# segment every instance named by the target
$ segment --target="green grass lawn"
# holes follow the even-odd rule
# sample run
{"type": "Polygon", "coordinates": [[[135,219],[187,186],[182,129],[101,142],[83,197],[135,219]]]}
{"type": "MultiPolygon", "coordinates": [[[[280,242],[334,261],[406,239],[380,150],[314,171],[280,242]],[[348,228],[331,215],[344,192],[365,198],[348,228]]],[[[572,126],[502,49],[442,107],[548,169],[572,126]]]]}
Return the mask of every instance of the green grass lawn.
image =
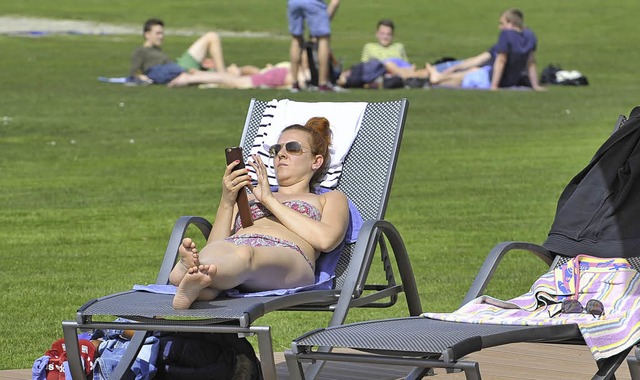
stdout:
{"type": "MultiPolygon", "coordinates": [[[[397,3],[375,0],[364,2],[344,1],[334,21],[333,51],[349,65],[359,58],[361,44],[371,40],[377,19],[391,16],[397,23],[397,39],[405,43],[411,59],[417,63],[452,55],[458,57],[478,53],[495,41],[499,11],[509,6],[522,6],[528,23],[539,36],[538,66],[555,63],[584,72],[591,86],[580,88],[550,88],[548,92],[425,90],[352,91],[338,94],[301,93],[293,95],[286,91],[169,89],[161,86],[131,87],[99,83],[96,76],[126,76],[131,51],[142,41],[140,36],[51,35],[38,38],[0,36],[0,242],[0,332],[0,369],[27,368],[62,334],[60,321],[73,318],[77,308],[91,298],[131,288],[132,284],[153,282],[173,224],[180,215],[214,216],[224,162],[223,148],[238,143],[250,98],[287,98],[306,101],[378,101],[408,97],[410,107],[387,217],[400,230],[411,256],[425,309],[436,311],[455,310],[489,249],[504,240],[543,241],[551,224],[558,195],[610,133],[618,114],[628,113],[638,102],[636,23],[633,18],[640,6],[630,1],[610,6],[595,0],[557,2],[549,0],[536,2],[407,0],[397,3]]],[[[0,4],[0,14],[66,18],[138,25],[149,16],[165,17],[168,27],[270,32],[272,38],[224,38],[227,62],[262,65],[287,59],[288,45],[284,2],[244,1],[192,1],[178,9],[173,1],[156,1],[150,10],[140,1],[84,2],[35,0],[0,4]]],[[[522,293],[544,268],[526,255],[517,255],[505,261],[487,293],[504,298],[522,293]]],[[[262,321],[273,326],[276,350],[285,349],[296,335],[324,325],[330,316],[321,313],[280,313],[265,316],[262,321]]],[[[353,310],[349,321],[405,315],[407,310],[401,305],[385,310],[353,310]]],[[[194,38],[169,36],[164,49],[177,57],[194,38]]]]}

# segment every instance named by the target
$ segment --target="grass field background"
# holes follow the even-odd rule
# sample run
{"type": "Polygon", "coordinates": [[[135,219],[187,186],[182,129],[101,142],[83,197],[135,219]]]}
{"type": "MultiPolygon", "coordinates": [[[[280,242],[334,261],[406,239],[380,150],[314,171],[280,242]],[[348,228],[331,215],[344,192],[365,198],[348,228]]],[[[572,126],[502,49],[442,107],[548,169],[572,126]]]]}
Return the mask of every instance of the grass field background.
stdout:
{"type": "MultiPolygon", "coordinates": [[[[628,0],[609,5],[595,0],[573,1],[385,1],[343,1],[333,24],[332,51],[348,65],[357,62],[362,44],[372,40],[376,21],[385,16],[395,20],[397,40],[405,43],[411,60],[418,64],[445,56],[462,57],[478,53],[495,42],[499,12],[512,5],[524,10],[527,23],[539,35],[538,66],[554,63],[585,73],[591,85],[580,88],[550,88],[547,92],[424,90],[353,91],[336,94],[301,93],[293,95],[286,91],[170,89],[162,86],[128,87],[98,83],[96,76],[126,76],[130,54],[141,41],[140,35],[46,35],[38,38],[10,35],[0,36],[0,242],[0,369],[27,368],[62,334],[60,321],[73,318],[76,309],[89,299],[154,281],[173,223],[181,214],[213,217],[218,200],[224,147],[238,143],[250,98],[287,98],[304,101],[379,101],[407,97],[411,103],[387,217],[400,231],[409,250],[426,311],[455,310],[487,253],[497,242],[508,240],[543,241],[552,222],[557,199],[568,180],[584,166],[611,131],[618,114],[626,114],[638,103],[637,48],[638,27],[633,17],[640,9],[640,4],[628,0]]],[[[269,38],[225,37],[223,42],[227,63],[258,64],[287,60],[288,44],[284,1],[190,1],[183,4],[163,0],[152,3],[137,1],[29,1],[0,3],[0,15],[27,16],[96,21],[137,26],[150,16],[165,18],[168,29],[268,32],[269,38]]],[[[526,255],[516,255],[505,262],[487,293],[504,298],[522,293],[544,268],[526,255]]],[[[326,323],[329,315],[317,313],[273,313],[261,321],[273,326],[276,350],[287,349],[292,338],[326,323]]],[[[353,310],[348,321],[406,315],[402,304],[386,310],[353,310]]],[[[194,37],[168,36],[164,50],[177,57],[194,37]]]]}

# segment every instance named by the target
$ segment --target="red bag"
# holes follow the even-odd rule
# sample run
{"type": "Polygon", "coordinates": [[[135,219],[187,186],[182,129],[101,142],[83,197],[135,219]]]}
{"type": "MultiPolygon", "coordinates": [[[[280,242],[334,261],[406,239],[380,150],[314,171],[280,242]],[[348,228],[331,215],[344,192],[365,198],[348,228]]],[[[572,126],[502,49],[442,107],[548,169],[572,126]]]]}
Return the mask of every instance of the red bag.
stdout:
{"type": "MultiPolygon", "coordinates": [[[[51,349],[45,352],[45,356],[49,356],[49,362],[46,368],[46,380],[66,380],[65,375],[65,362],[67,362],[67,357],[66,346],[63,339],[59,339],[52,344],[51,349]]],[[[79,339],[79,348],[83,366],[86,375],[89,376],[93,373],[93,366],[96,354],[96,349],[91,341],[84,339],[79,339]]]]}

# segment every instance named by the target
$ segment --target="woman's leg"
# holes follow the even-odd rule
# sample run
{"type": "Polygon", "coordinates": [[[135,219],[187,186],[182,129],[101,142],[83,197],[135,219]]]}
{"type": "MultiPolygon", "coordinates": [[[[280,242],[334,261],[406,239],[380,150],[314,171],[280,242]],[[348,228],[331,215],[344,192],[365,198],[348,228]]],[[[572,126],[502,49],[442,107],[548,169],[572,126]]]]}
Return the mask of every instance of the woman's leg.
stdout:
{"type": "Polygon", "coordinates": [[[204,247],[199,254],[200,266],[191,268],[180,283],[174,301],[174,308],[183,309],[190,307],[191,303],[198,299],[209,300],[214,299],[221,291],[241,286],[248,291],[259,291],[294,287],[313,284],[315,279],[314,272],[306,258],[299,252],[291,248],[276,246],[266,246],[260,247],[240,246],[227,242],[215,242],[204,247]]]}
{"type": "Polygon", "coordinates": [[[226,70],[220,36],[215,32],[208,32],[202,36],[191,45],[188,50],[189,54],[196,60],[202,63],[207,56],[207,54],[213,59],[214,65],[214,69],[219,72],[224,72],[226,70]]]}
{"type": "Polygon", "coordinates": [[[477,70],[477,68],[471,68],[467,70],[461,71],[457,71],[449,73],[441,73],[436,70],[436,68],[427,63],[426,68],[429,74],[428,78],[430,83],[440,85],[454,87],[461,87],[463,79],[465,75],[472,71],[477,70]]]}
{"type": "Polygon", "coordinates": [[[408,67],[402,67],[398,66],[395,62],[391,61],[385,61],[384,64],[385,68],[389,74],[400,76],[402,79],[415,78],[427,79],[429,76],[429,71],[426,67],[422,69],[416,69],[415,64],[408,67]]]}
{"type": "Polygon", "coordinates": [[[216,265],[217,272],[211,286],[217,289],[226,290],[242,285],[253,290],[264,290],[293,287],[312,283],[314,279],[313,270],[305,257],[299,252],[291,248],[282,246],[265,246],[253,247],[246,245],[237,245],[226,242],[215,242],[204,247],[199,254],[200,264],[216,265]]]}
{"type": "Polygon", "coordinates": [[[211,300],[216,298],[220,291],[210,288],[211,283],[216,274],[216,267],[212,265],[199,265],[189,269],[180,283],[173,299],[172,305],[176,309],[188,309],[195,300],[211,300]]]}
{"type": "Polygon", "coordinates": [[[253,87],[250,76],[238,76],[226,73],[203,71],[196,70],[191,72],[184,72],[167,84],[170,87],[181,87],[196,84],[216,84],[230,88],[244,89],[253,87]]]}

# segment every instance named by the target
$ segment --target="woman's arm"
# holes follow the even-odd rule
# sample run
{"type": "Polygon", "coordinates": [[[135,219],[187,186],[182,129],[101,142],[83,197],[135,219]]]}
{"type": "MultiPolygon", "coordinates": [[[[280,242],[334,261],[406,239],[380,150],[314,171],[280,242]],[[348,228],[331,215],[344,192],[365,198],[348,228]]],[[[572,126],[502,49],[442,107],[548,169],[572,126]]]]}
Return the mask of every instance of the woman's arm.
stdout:
{"type": "Polygon", "coordinates": [[[239,162],[231,162],[226,168],[222,180],[222,193],[216,214],[214,224],[207,240],[208,243],[215,241],[223,240],[231,235],[237,211],[236,200],[239,191],[245,191],[244,186],[250,185],[250,179],[247,168],[238,169],[234,171],[233,169],[239,162]]]}
{"type": "Polygon", "coordinates": [[[317,250],[323,252],[327,252],[332,250],[340,244],[344,238],[349,222],[349,208],[346,196],[342,193],[338,191],[332,191],[321,195],[324,202],[321,221],[317,221],[292,209],[281,203],[274,197],[268,197],[263,203],[284,226],[302,238],[317,250]]]}
{"type": "Polygon", "coordinates": [[[234,222],[234,216],[236,212],[235,204],[230,205],[225,200],[223,195],[218,206],[212,229],[207,240],[207,243],[223,240],[228,237],[231,236],[234,222]]]}

